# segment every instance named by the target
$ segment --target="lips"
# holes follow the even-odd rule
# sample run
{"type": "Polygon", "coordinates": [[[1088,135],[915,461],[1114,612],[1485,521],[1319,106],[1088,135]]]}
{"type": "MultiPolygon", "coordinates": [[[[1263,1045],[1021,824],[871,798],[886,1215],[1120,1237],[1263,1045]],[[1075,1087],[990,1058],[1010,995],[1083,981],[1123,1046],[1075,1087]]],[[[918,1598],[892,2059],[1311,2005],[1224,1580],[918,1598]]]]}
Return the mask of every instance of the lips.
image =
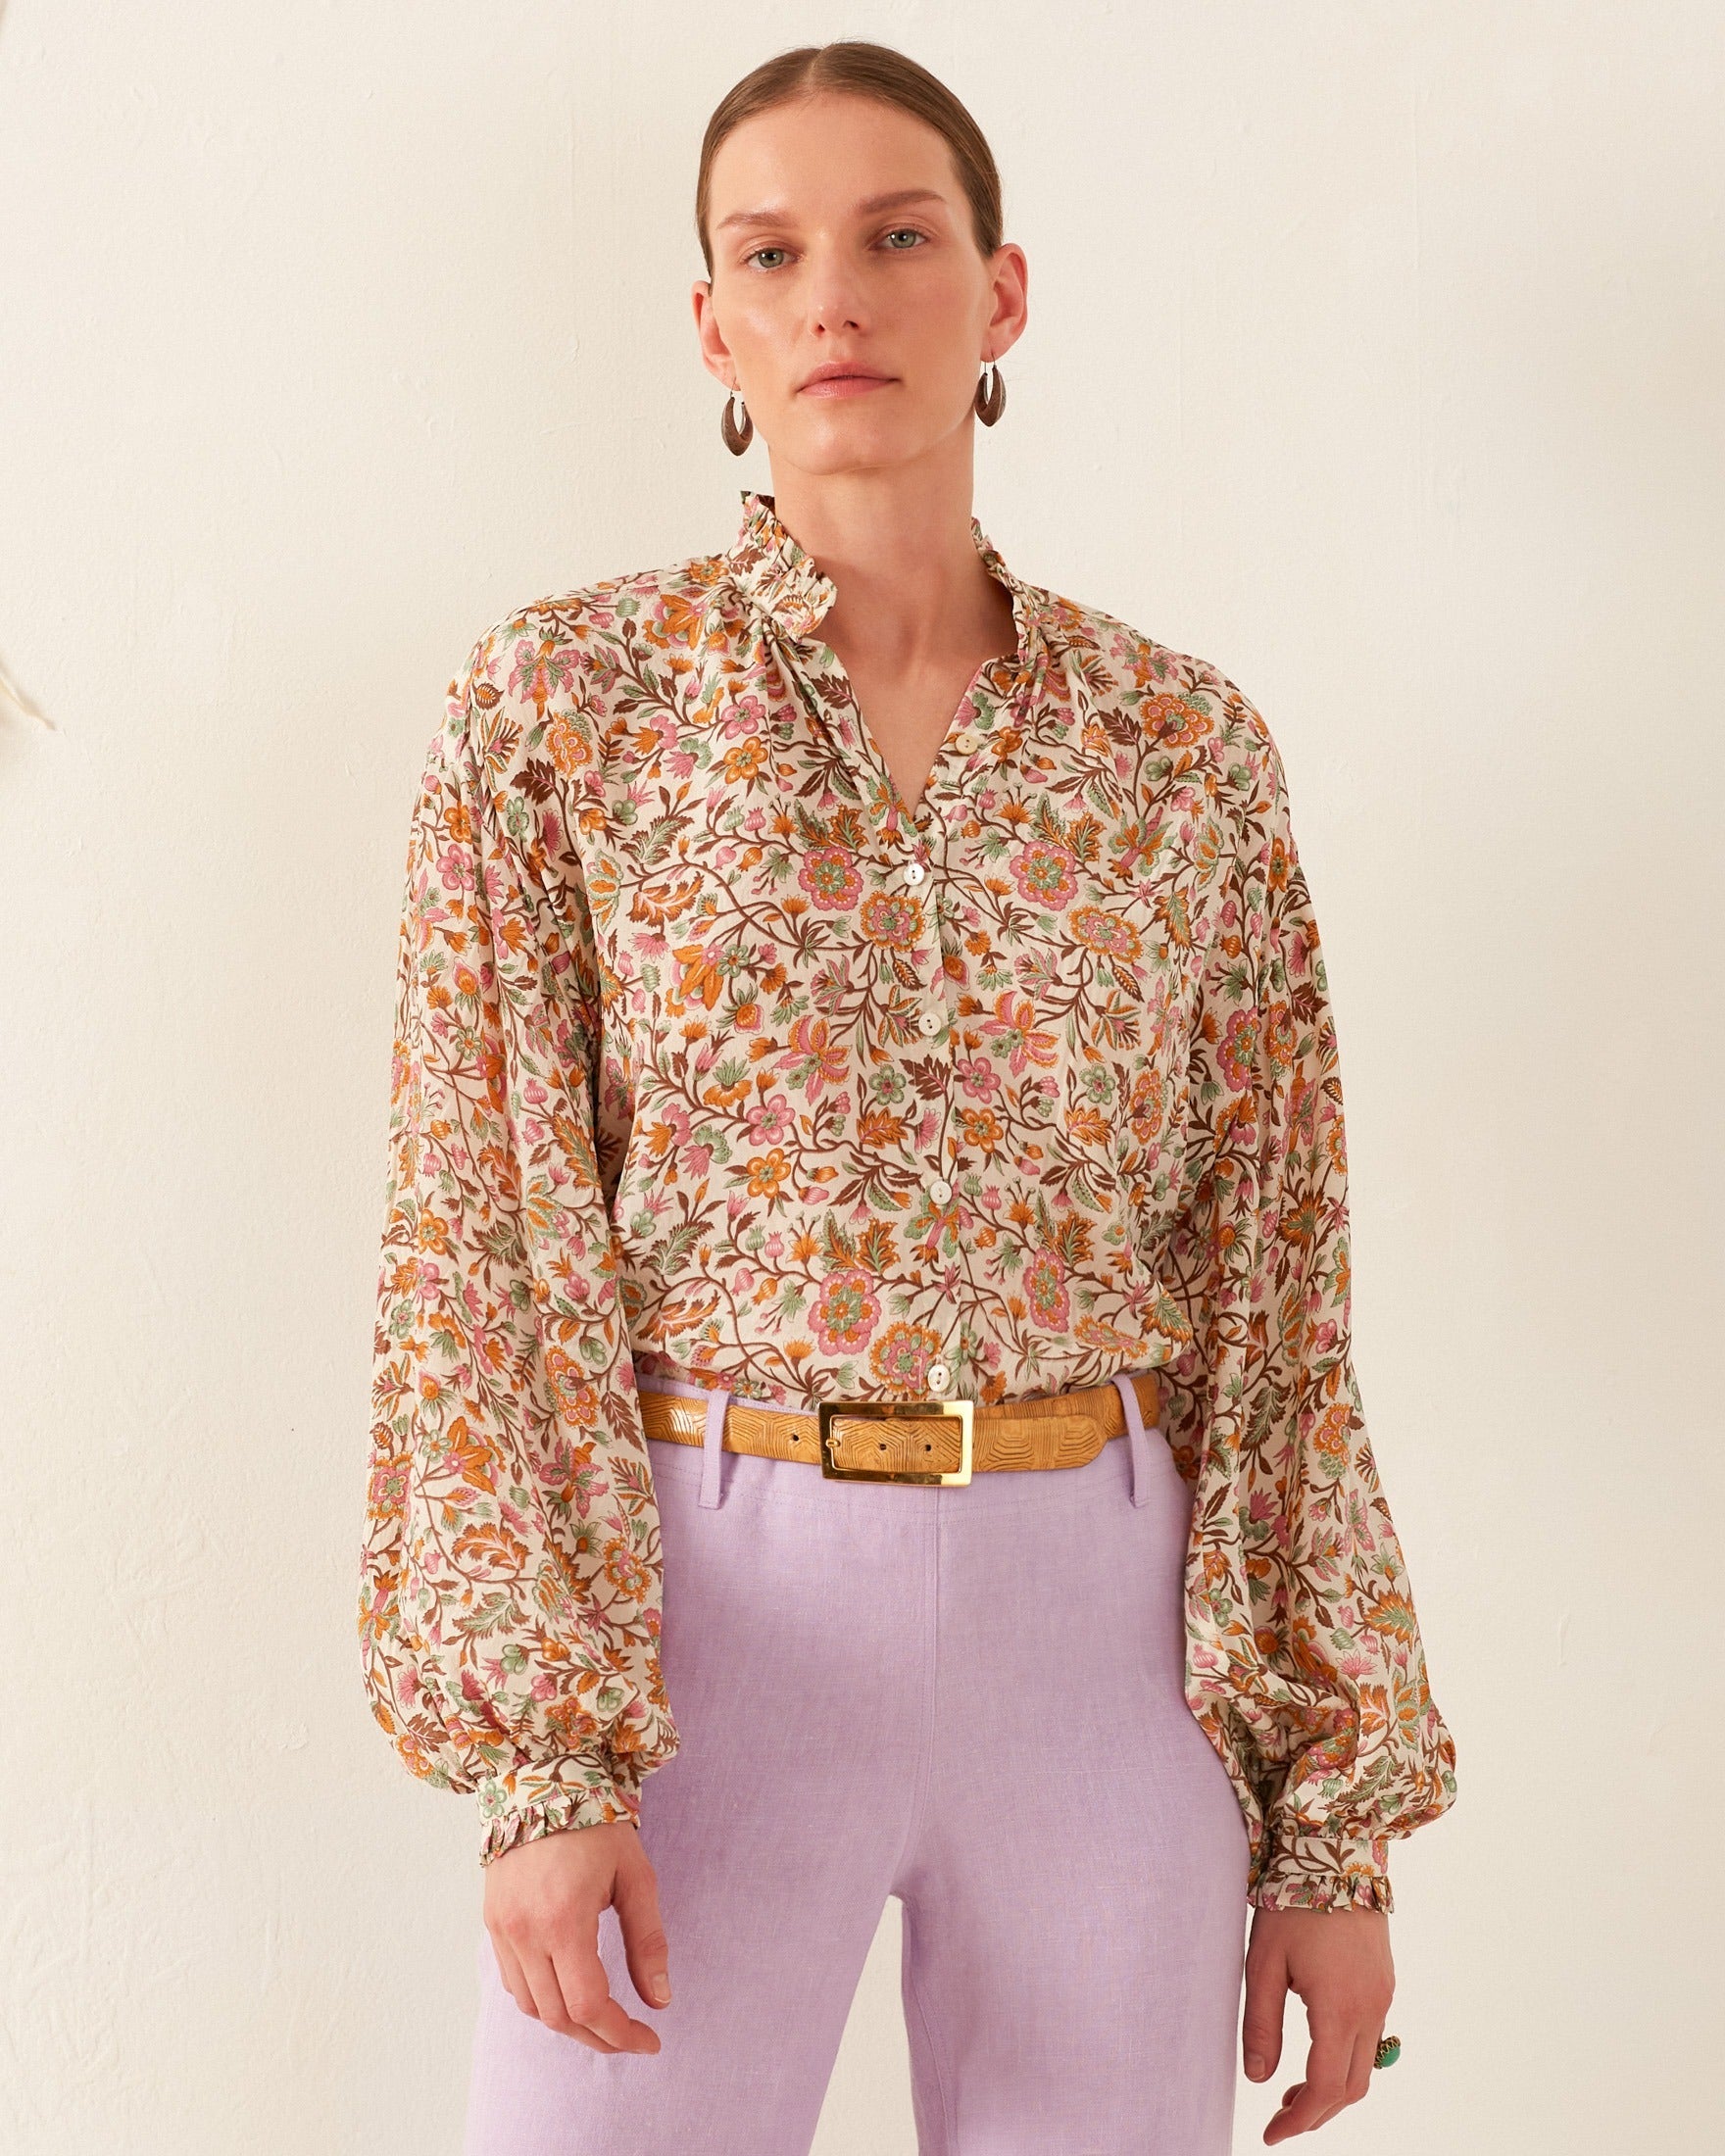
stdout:
{"type": "Polygon", "coordinates": [[[880,384],[892,379],[877,371],[863,368],[852,368],[848,367],[819,371],[808,378],[800,387],[806,390],[848,385],[880,384]]]}

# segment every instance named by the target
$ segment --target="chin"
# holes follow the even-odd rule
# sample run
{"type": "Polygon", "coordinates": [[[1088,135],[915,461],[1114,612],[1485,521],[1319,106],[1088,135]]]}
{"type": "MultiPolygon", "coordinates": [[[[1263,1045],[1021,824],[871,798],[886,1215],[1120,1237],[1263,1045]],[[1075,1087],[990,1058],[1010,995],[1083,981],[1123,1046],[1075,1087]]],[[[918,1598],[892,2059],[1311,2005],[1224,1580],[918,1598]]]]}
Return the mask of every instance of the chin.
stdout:
{"type": "Polygon", "coordinates": [[[837,415],[832,423],[813,428],[806,426],[796,431],[802,437],[781,445],[792,463],[808,472],[828,475],[848,469],[874,468],[912,462],[931,446],[930,438],[900,425],[887,426],[876,423],[851,423],[847,415],[837,415]]]}

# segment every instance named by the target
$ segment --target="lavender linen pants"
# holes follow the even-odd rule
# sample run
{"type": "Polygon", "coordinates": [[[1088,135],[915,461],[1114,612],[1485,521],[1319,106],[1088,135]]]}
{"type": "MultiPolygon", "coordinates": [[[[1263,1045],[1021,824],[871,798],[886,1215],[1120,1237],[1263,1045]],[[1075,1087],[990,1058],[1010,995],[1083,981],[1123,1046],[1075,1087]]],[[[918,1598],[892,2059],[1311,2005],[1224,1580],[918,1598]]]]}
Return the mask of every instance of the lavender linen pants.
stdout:
{"type": "Polygon", "coordinates": [[[1226,2156],[1231,2144],[1247,1903],[1248,1837],[1223,1764],[1184,1701],[1182,1576],[1192,1502],[1159,1428],[1143,1426],[1131,1385],[1119,1379],[1130,1430],[1081,1468],[986,1472],[954,1487],[834,1481],[811,1465],[722,1451],[717,1442],[725,1396],[659,1379],[642,1384],[709,1398],[706,1446],[648,1440],[663,1528],[663,1670],[682,1746],[643,1782],[639,1833],[656,1871],[674,1997],[663,2010],[644,2003],[629,1979],[615,1910],[602,1912],[600,1945],[614,1996],[662,2035],[660,2054],[602,2054],[547,2029],[514,2004],[482,1931],[467,2156],[807,2156],[859,1978],[889,1894],[902,1902],[902,1989],[920,2156],[1226,2156]]]}

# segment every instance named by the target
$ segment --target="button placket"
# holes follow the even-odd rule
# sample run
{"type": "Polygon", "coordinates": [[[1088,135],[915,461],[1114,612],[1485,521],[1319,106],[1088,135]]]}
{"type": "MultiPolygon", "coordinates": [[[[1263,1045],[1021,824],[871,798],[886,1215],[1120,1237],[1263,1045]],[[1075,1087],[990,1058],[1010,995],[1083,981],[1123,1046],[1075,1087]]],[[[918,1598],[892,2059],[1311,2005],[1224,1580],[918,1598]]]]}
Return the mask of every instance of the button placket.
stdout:
{"type": "MultiPolygon", "coordinates": [[[[916,883],[931,879],[925,903],[934,925],[934,948],[936,970],[931,992],[941,1007],[924,1009],[917,1018],[918,1031],[929,1041],[944,1035],[947,1062],[945,1089],[950,1108],[950,1061],[956,1043],[948,1001],[948,978],[939,927],[938,883],[932,880],[936,863],[926,838],[919,833],[934,817],[935,806],[926,792],[917,811],[919,854],[905,867],[906,880],[916,883]]],[[[946,1347],[924,1373],[924,1386],[931,1396],[946,1397],[956,1390],[956,1370],[952,1348],[946,1347]]],[[[937,1157],[934,1176],[925,1184],[925,1197],[936,1209],[944,1211],[956,1199],[955,1185],[940,1171],[937,1157]]],[[[945,840],[944,818],[939,827],[945,840]]]]}

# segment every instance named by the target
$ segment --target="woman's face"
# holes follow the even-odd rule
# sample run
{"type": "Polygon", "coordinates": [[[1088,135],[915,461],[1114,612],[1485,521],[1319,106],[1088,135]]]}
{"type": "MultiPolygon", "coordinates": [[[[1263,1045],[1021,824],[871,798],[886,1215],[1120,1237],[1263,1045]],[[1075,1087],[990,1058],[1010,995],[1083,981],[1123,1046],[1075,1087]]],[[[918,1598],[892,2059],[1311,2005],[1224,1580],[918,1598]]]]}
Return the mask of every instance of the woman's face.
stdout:
{"type": "Polygon", "coordinates": [[[740,389],[752,419],[778,461],[821,475],[912,461],[970,422],[981,360],[1002,355],[1023,327],[1026,268],[1022,250],[1008,242],[988,261],[977,253],[969,211],[946,143],[932,128],[897,108],[856,96],[823,93],[757,115],[733,129],[715,155],[710,179],[711,282],[696,283],[694,301],[705,362],[716,378],[740,389]],[[811,384],[815,368],[852,362],[880,378],[811,384]]]}

